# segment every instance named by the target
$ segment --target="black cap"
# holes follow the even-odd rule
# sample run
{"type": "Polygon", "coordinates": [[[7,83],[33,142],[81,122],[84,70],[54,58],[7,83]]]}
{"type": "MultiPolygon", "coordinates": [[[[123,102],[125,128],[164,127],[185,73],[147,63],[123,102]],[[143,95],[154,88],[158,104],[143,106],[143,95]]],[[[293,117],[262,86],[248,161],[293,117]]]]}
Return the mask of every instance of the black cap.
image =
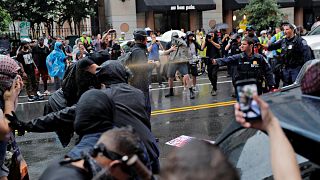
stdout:
{"type": "Polygon", "coordinates": [[[134,30],[133,36],[134,34],[134,39],[137,40],[144,40],[147,36],[147,34],[145,30],[136,30],[135,32],[134,30]]]}

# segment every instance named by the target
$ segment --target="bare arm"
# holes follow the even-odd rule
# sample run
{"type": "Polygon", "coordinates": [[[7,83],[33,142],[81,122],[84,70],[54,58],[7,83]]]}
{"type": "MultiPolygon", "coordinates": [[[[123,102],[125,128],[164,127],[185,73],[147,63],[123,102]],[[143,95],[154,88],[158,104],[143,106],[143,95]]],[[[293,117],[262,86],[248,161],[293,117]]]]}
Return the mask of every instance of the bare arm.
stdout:
{"type": "Polygon", "coordinates": [[[292,180],[300,180],[301,178],[300,172],[296,158],[295,153],[292,147],[284,133],[280,125],[278,120],[269,109],[269,105],[256,95],[254,98],[260,106],[261,110],[262,120],[250,123],[245,121],[243,117],[244,114],[240,111],[240,107],[238,103],[235,106],[235,112],[236,120],[243,126],[247,128],[251,127],[257,129],[265,131],[268,133],[270,140],[271,164],[274,177],[275,180],[289,179],[292,180]]]}

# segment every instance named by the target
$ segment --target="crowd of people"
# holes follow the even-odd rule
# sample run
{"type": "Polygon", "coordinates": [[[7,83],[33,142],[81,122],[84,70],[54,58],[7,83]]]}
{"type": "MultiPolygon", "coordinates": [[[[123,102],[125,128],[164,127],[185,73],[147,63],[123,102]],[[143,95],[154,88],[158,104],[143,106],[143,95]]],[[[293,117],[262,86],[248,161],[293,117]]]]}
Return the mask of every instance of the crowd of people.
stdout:
{"type": "MultiPolygon", "coordinates": [[[[157,68],[159,87],[164,87],[160,73],[161,66],[159,50],[163,50],[169,61],[165,70],[168,80],[169,92],[165,97],[174,97],[173,82],[177,72],[183,76],[183,83],[190,92],[190,99],[194,99],[197,90],[196,78],[198,74],[197,63],[205,62],[202,71],[207,71],[212,86],[211,95],[217,96],[217,74],[220,66],[226,65],[234,83],[240,80],[253,78],[257,80],[258,94],[271,91],[279,87],[275,80],[275,76],[282,80],[284,85],[292,84],[303,64],[313,57],[308,45],[296,32],[296,26],[285,22],[274,34],[262,30],[257,38],[254,26],[248,26],[246,31],[239,30],[231,35],[224,30],[212,29],[206,33],[202,30],[195,32],[188,31],[185,37],[181,37],[176,31],[172,33],[171,41],[164,48],[150,29],[133,31],[134,42],[128,42],[126,47],[122,48],[119,43],[126,38],[123,32],[118,40],[114,29],[110,30],[92,40],[85,31],[77,41],[75,47],[71,48],[63,37],[56,37],[49,46],[44,37],[34,44],[27,40],[23,40],[17,54],[16,61],[5,55],[0,55],[0,90],[1,94],[0,133],[0,180],[11,176],[4,163],[7,147],[15,143],[14,136],[11,130],[17,130],[21,136],[26,132],[55,132],[64,147],[70,144],[71,139],[75,133],[79,135],[79,141],[64,158],[48,166],[39,179],[58,179],[153,179],[155,174],[159,174],[161,179],[239,179],[238,172],[228,161],[216,145],[201,141],[195,141],[180,149],[173,151],[165,161],[164,165],[160,168],[159,158],[160,154],[157,140],[153,134],[150,121],[151,117],[151,106],[149,93],[152,69],[157,68]],[[46,105],[44,115],[27,122],[19,120],[14,114],[21,89],[25,86],[29,97],[29,102],[43,99],[43,94],[39,92],[39,77],[41,77],[44,85],[44,94],[49,94],[47,82],[50,75],[54,79],[56,91],[52,92],[46,105]],[[148,35],[152,40],[148,43],[148,35]]],[[[274,116],[265,102],[257,96],[254,97],[261,109],[261,120],[251,124],[245,120],[238,103],[235,107],[235,118],[244,128],[254,128],[267,132],[270,138],[270,143],[272,168],[275,179],[301,179],[294,151],[279,124],[278,119],[274,116]]]]}

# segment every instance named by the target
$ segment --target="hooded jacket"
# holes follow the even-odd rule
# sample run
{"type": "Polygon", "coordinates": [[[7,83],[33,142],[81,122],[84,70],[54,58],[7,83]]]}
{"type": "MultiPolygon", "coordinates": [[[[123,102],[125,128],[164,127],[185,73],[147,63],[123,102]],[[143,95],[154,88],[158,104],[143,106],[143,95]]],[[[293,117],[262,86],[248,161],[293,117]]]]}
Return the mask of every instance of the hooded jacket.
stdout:
{"type": "Polygon", "coordinates": [[[151,163],[153,171],[156,172],[159,170],[159,150],[154,137],[151,131],[151,126],[148,117],[145,105],[144,95],[142,91],[131,86],[126,83],[128,75],[124,66],[119,61],[111,60],[106,62],[98,69],[96,74],[99,82],[107,86],[99,91],[105,93],[104,102],[108,107],[103,107],[99,106],[95,107],[95,110],[90,110],[89,104],[96,103],[100,104],[102,95],[95,90],[91,90],[84,94],[90,93],[93,95],[84,96],[79,100],[74,127],[76,132],[82,136],[87,134],[87,132],[101,132],[110,126],[110,123],[104,122],[106,121],[113,122],[113,126],[120,127],[129,126],[133,127],[136,132],[144,143],[146,147],[151,163]],[[96,113],[88,113],[85,115],[78,116],[79,113],[86,111],[100,111],[98,108],[104,109],[105,114],[100,113],[100,117],[96,117],[96,113]],[[105,123],[105,127],[100,126],[105,123]],[[92,118],[87,116],[91,114],[92,118]],[[96,124],[96,127],[91,125],[96,124]],[[114,114],[107,114],[111,112],[114,114]],[[112,120],[109,118],[113,116],[112,120]],[[91,121],[87,120],[91,118],[91,121]]]}

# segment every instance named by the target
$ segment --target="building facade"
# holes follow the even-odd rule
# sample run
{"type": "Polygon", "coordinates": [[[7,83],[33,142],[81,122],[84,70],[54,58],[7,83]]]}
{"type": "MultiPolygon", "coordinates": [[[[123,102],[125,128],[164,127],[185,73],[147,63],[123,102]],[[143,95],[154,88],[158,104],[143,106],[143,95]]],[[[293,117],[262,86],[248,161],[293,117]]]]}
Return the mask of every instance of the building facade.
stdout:
{"type": "MultiPolygon", "coordinates": [[[[99,0],[99,25],[106,28],[106,29],[113,28],[117,30],[117,32],[127,32],[127,38],[131,38],[132,33],[135,29],[149,27],[153,30],[163,32],[173,29],[196,30],[202,28],[206,30],[218,23],[227,23],[232,30],[234,12],[239,9],[243,8],[250,0],[163,0],[159,1],[151,0],[99,0]]],[[[278,3],[281,9],[287,16],[288,21],[308,28],[308,24],[313,24],[315,17],[319,15],[320,0],[277,0],[278,3]]]]}

